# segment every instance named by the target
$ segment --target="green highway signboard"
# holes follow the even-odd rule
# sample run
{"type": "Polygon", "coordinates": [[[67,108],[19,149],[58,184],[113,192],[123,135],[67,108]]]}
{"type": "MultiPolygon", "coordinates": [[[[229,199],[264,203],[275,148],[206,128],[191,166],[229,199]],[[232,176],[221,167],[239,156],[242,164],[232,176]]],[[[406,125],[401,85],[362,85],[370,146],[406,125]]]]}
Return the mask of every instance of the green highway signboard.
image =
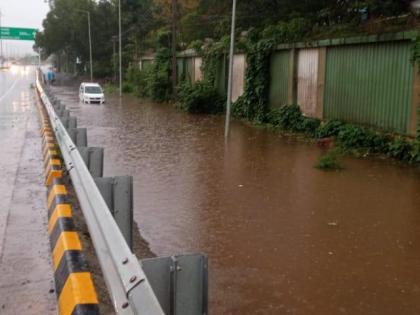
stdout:
{"type": "Polygon", "coordinates": [[[27,28],[6,27],[0,27],[0,39],[19,40],[27,40],[31,41],[35,40],[35,37],[38,30],[37,29],[27,28]]]}

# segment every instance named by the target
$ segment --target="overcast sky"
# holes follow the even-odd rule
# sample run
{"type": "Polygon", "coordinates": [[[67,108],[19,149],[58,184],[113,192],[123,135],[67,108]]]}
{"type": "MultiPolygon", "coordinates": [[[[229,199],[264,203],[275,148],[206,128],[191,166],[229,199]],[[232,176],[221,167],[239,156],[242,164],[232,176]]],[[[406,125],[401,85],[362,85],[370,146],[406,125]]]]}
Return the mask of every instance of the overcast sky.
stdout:
{"type": "MultiPolygon", "coordinates": [[[[0,9],[2,14],[2,18],[1,22],[2,26],[35,28],[42,29],[42,22],[49,10],[48,4],[43,0],[0,0],[0,9]]],[[[15,41],[3,40],[3,46],[6,55],[12,54],[23,55],[27,53],[34,53],[32,48],[34,42],[30,41],[15,41]]]]}

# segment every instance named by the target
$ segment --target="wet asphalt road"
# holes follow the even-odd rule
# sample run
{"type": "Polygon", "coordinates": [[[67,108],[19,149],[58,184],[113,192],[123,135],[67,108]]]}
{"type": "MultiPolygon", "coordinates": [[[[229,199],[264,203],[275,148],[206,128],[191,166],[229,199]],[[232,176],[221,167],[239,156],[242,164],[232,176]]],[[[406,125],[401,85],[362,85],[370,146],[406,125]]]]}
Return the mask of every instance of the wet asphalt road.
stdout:
{"type": "Polygon", "coordinates": [[[207,253],[210,259],[210,314],[359,314],[373,315],[420,314],[420,173],[418,169],[379,159],[343,159],[345,170],[338,172],[324,172],[313,168],[322,151],[314,145],[279,135],[271,131],[234,122],[230,141],[226,146],[223,139],[223,117],[195,116],[176,111],[170,104],[156,104],[128,96],[120,102],[118,97],[108,96],[108,102],[102,106],[81,104],[77,100],[77,85],[55,88],[58,95],[78,119],[79,125],[88,128],[89,145],[105,147],[105,176],[134,175],[134,215],[140,230],[154,252],[161,255],[200,251],[207,253]]]}
{"type": "Polygon", "coordinates": [[[0,198],[1,202],[0,215],[0,315],[17,314],[57,314],[56,298],[53,290],[54,286],[50,252],[47,229],[46,190],[43,183],[43,167],[41,151],[41,142],[35,93],[29,86],[35,82],[35,72],[33,67],[16,67],[0,72],[0,198]]]}

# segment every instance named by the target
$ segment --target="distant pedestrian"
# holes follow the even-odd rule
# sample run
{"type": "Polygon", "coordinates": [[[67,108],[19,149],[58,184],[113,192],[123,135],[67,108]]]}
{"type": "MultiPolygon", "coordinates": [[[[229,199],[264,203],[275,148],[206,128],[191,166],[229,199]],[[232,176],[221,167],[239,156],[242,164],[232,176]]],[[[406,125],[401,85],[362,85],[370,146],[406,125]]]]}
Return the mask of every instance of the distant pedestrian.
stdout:
{"type": "Polygon", "coordinates": [[[52,70],[48,70],[47,75],[47,83],[48,85],[52,85],[54,83],[55,79],[55,75],[53,71],[52,70]]]}

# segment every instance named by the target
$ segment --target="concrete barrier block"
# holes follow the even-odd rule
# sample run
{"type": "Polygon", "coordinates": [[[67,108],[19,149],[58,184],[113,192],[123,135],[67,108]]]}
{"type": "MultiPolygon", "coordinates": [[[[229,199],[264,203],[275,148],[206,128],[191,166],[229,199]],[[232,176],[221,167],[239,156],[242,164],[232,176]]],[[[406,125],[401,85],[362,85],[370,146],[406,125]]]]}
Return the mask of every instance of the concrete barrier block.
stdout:
{"type": "Polygon", "coordinates": [[[133,211],[133,176],[120,176],[122,177],[99,178],[95,178],[95,181],[114,218],[130,248],[132,248],[133,211]]]}
{"type": "Polygon", "coordinates": [[[206,255],[198,254],[188,254],[168,257],[160,257],[140,260],[141,265],[154,292],[165,314],[199,315],[208,314],[208,259],[206,255]]]}
{"type": "Polygon", "coordinates": [[[96,178],[99,177],[103,177],[104,155],[104,149],[99,147],[78,147],[78,149],[84,161],[92,176],[92,177],[96,178]]]}
{"type": "Polygon", "coordinates": [[[77,147],[86,147],[88,146],[87,141],[87,129],[85,128],[69,128],[68,131],[70,137],[74,143],[77,147]]]}

